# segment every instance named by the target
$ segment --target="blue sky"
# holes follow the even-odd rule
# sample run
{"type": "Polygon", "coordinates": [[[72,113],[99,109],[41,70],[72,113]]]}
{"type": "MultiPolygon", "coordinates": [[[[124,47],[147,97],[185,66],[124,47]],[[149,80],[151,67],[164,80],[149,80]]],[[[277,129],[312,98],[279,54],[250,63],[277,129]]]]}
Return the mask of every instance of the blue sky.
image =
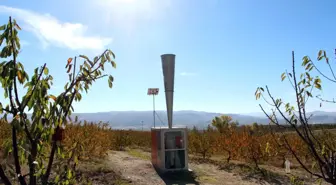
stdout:
{"type": "MultiPolygon", "coordinates": [[[[36,1],[2,0],[0,8],[0,22],[6,23],[10,14],[16,19],[23,29],[20,35],[23,44],[20,59],[31,75],[34,68],[46,62],[50,72],[54,77],[54,86],[51,93],[59,94],[67,80],[65,68],[67,58],[82,54],[92,57],[109,47],[116,55],[117,69],[106,70],[116,78],[113,89],[108,88],[107,80],[98,81],[81,101],[75,104],[75,112],[96,112],[116,110],[152,110],[152,98],[146,95],[147,87],[157,87],[161,90],[156,99],[156,107],[161,110],[165,110],[165,102],[160,55],[166,53],[176,54],[174,110],[192,110],[229,113],[239,113],[260,112],[258,104],[264,102],[255,100],[254,95],[255,89],[259,86],[268,85],[273,93],[287,101],[293,102],[293,92],[288,82],[280,82],[280,74],[291,67],[291,50],[295,51],[299,67],[304,54],[315,60],[319,49],[326,49],[334,64],[335,34],[336,26],[334,22],[336,1],[290,0],[276,0],[272,1],[260,0],[154,0],[79,0],[36,1]]],[[[325,83],[323,95],[331,99],[336,89],[334,84],[325,83]]],[[[318,101],[311,101],[308,110],[319,110],[318,101]]],[[[335,104],[323,105],[322,110],[335,111],[335,104]]],[[[319,63],[321,69],[327,72],[327,65],[319,63]]]]}

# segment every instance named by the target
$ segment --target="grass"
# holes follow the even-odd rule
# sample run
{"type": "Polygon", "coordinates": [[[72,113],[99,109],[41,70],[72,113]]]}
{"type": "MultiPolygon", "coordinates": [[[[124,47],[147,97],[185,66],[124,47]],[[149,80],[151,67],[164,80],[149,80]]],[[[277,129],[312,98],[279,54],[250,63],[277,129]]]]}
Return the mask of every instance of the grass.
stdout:
{"type": "MultiPolygon", "coordinates": [[[[203,164],[201,163],[216,165],[214,166],[218,166],[218,169],[221,170],[231,173],[237,174],[242,177],[243,180],[255,180],[259,181],[262,180],[268,182],[268,183],[277,184],[289,183],[290,180],[288,176],[281,175],[275,172],[268,170],[264,168],[257,169],[252,165],[240,162],[233,162],[229,163],[223,162],[226,160],[221,160],[217,157],[208,159],[204,159],[197,157],[192,157],[191,156],[190,161],[197,164],[203,164]]],[[[198,175],[201,177],[204,175],[202,173],[198,175]]],[[[205,179],[206,179],[210,177],[206,176],[205,179]]]]}
{"type": "Polygon", "coordinates": [[[197,179],[199,182],[208,183],[217,183],[218,182],[217,179],[211,176],[208,176],[204,175],[202,176],[198,176],[197,179]]]}
{"type": "MultiPolygon", "coordinates": [[[[224,156],[215,155],[208,159],[202,159],[194,155],[189,154],[189,158],[190,162],[201,164],[202,163],[212,164],[216,166],[221,170],[240,175],[243,179],[247,180],[251,180],[253,179],[258,181],[261,180],[271,183],[275,184],[290,183],[290,176],[280,172],[284,169],[281,167],[275,167],[269,168],[272,166],[264,165],[260,164],[260,169],[256,169],[253,165],[245,163],[247,162],[236,161],[232,160],[230,164],[225,163],[226,159],[222,157],[224,156]]],[[[150,154],[145,150],[138,148],[130,148],[126,150],[129,155],[143,160],[150,160],[150,154]]],[[[204,172],[203,174],[201,169],[197,170],[195,169],[195,173],[197,171],[197,180],[201,182],[208,183],[216,183],[216,178],[210,175],[210,176],[204,172]]],[[[299,179],[302,180],[304,179],[299,179]]]]}
{"type": "Polygon", "coordinates": [[[115,185],[131,185],[132,183],[128,181],[120,179],[119,179],[115,181],[114,184],[115,185]]]}
{"type": "Polygon", "coordinates": [[[209,175],[208,176],[206,172],[204,172],[204,170],[202,168],[198,167],[194,167],[193,171],[196,173],[196,180],[200,182],[207,183],[216,183],[218,182],[216,178],[209,175]]]}
{"type": "Polygon", "coordinates": [[[128,149],[126,150],[129,155],[131,156],[145,160],[149,160],[151,159],[150,155],[146,154],[142,151],[138,149],[128,149]]]}

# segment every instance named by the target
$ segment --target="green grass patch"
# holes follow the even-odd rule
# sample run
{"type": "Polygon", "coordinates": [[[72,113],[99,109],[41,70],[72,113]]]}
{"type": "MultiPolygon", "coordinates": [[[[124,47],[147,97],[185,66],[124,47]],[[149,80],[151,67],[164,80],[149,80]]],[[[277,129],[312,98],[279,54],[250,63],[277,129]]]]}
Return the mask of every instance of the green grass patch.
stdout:
{"type": "Polygon", "coordinates": [[[208,183],[217,183],[218,182],[216,178],[212,177],[213,176],[201,175],[203,176],[198,176],[197,179],[199,182],[208,183]]]}
{"type": "Polygon", "coordinates": [[[127,153],[131,156],[145,160],[150,160],[150,156],[147,154],[146,154],[139,150],[135,149],[130,149],[126,151],[128,152],[127,153]]]}
{"type": "Polygon", "coordinates": [[[126,180],[118,179],[120,180],[117,180],[113,183],[116,185],[131,185],[132,183],[126,180]]]}

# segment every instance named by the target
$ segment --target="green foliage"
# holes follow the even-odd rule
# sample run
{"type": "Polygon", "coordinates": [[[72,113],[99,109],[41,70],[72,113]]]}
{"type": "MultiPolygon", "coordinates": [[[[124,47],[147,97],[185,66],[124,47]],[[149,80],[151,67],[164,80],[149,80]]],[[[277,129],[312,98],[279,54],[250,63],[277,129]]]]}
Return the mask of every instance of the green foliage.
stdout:
{"type": "MultiPolygon", "coordinates": [[[[110,63],[115,69],[116,65],[114,61],[115,55],[111,50],[106,50],[100,55],[91,60],[86,55],[81,55],[68,59],[66,65],[67,72],[69,79],[64,87],[64,91],[58,95],[53,95],[48,92],[53,84],[53,77],[49,74],[49,70],[45,64],[41,67],[35,69],[31,77],[25,72],[23,64],[16,60],[20,49],[20,41],[17,31],[21,29],[16,22],[10,18],[8,24],[0,26],[1,33],[0,38],[0,45],[3,46],[0,56],[4,61],[0,63],[0,82],[4,91],[5,98],[8,99],[9,104],[4,106],[0,102],[0,110],[4,113],[3,118],[6,122],[9,114],[13,116],[13,120],[10,123],[12,138],[6,144],[7,154],[12,154],[15,163],[0,163],[0,177],[6,185],[13,184],[12,179],[17,180],[21,185],[52,184],[73,184],[76,180],[76,176],[72,165],[69,165],[71,161],[78,164],[78,154],[73,150],[78,147],[77,143],[73,143],[73,147],[67,150],[61,145],[64,131],[67,125],[68,120],[74,109],[72,105],[74,101],[80,101],[82,97],[82,93],[90,88],[95,81],[108,75],[103,73],[105,64],[110,63]],[[18,90],[18,85],[22,85],[26,93],[20,97],[18,90]],[[30,169],[28,174],[22,174],[21,166],[26,166],[30,169]],[[29,120],[25,111],[32,111],[32,116],[29,120]],[[78,69],[77,67],[80,59],[84,60],[78,69]],[[54,168],[58,174],[51,175],[54,168]],[[27,183],[27,175],[30,179],[27,183]]],[[[108,84],[110,88],[112,87],[113,77],[109,75],[108,84]]]]}
{"type": "Polygon", "coordinates": [[[219,116],[221,117],[215,117],[212,121],[212,126],[216,128],[220,133],[227,133],[231,131],[229,130],[233,130],[237,127],[238,123],[239,122],[234,122],[230,116],[224,115],[219,116]]]}

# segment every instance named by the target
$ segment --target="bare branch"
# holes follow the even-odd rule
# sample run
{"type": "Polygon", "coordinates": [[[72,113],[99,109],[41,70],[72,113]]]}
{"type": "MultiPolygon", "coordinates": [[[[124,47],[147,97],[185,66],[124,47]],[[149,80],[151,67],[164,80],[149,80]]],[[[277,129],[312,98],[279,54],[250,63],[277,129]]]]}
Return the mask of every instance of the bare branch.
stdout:
{"type": "Polygon", "coordinates": [[[309,148],[312,148],[314,154],[316,154],[319,161],[323,164],[325,163],[320,159],[314,147],[314,143],[312,142],[310,137],[308,133],[307,120],[305,116],[305,107],[304,109],[305,103],[303,102],[302,101],[303,105],[300,104],[301,102],[299,98],[299,91],[300,91],[296,78],[295,62],[294,55],[294,51],[292,51],[292,68],[294,83],[296,95],[297,105],[299,113],[299,117],[300,121],[303,125],[303,129],[305,136],[308,141],[310,146],[313,146],[309,148]]]}
{"type": "Polygon", "coordinates": [[[8,113],[14,114],[14,112],[8,109],[4,108],[2,108],[2,110],[8,113]]]}
{"type": "Polygon", "coordinates": [[[24,177],[21,174],[21,167],[19,161],[18,151],[17,142],[17,135],[15,126],[12,123],[12,140],[13,144],[12,142],[13,148],[13,155],[16,171],[17,176],[21,185],[27,185],[27,184],[24,177]]]}
{"type": "MultiPolygon", "coordinates": [[[[312,172],[304,165],[295,152],[291,147],[287,140],[287,139],[283,133],[281,133],[283,138],[284,138],[284,140],[286,144],[287,149],[290,150],[290,151],[292,154],[297,160],[304,169],[309,173],[318,177],[322,178],[323,177],[318,174],[316,174],[312,172]]],[[[274,114],[275,118],[276,119],[272,119],[265,111],[262,107],[263,106],[259,105],[260,106],[262,110],[269,119],[275,124],[279,126],[282,126],[279,123],[278,119],[277,119],[275,114],[274,113],[274,111],[273,114],[274,114]]],[[[275,138],[274,133],[271,129],[272,136],[275,138]]],[[[274,139],[279,146],[281,146],[280,143],[278,143],[276,139],[274,139]]],[[[299,133],[299,132],[295,126],[294,125],[294,129],[299,133]]]]}
{"type": "Polygon", "coordinates": [[[320,95],[317,95],[316,98],[317,98],[323,102],[332,103],[336,103],[336,102],[333,98],[333,100],[327,100],[320,97],[320,95]]]}
{"type": "Polygon", "coordinates": [[[5,173],[3,169],[3,167],[0,163],[0,178],[4,184],[5,185],[12,185],[12,184],[9,180],[7,176],[6,177],[5,173]]]}
{"type": "Polygon", "coordinates": [[[322,177],[321,175],[311,172],[311,170],[310,170],[305,166],[297,155],[292,149],[290,146],[290,145],[287,139],[285,138],[287,137],[284,137],[284,141],[285,141],[287,147],[291,149],[290,150],[293,155],[303,168],[309,173],[317,177],[321,178],[325,178],[324,173],[322,177]]]}
{"type": "MultiPolygon", "coordinates": [[[[19,161],[18,151],[17,140],[17,135],[15,126],[12,122],[12,139],[13,151],[13,155],[15,166],[17,176],[21,184],[22,185],[26,185],[26,183],[25,179],[21,174],[21,167],[19,161]]],[[[14,106],[12,92],[12,85],[11,83],[8,89],[10,98],[10,103],[12,107],[13,111],[13,116],[14,118],[17,114],[17,108],[14,106]]],[[[9,17],[9,21],[11,25],[11,17],[9,17]]],[[[11,28],[12,30],[12,25],[11,28]]],[[[15,54],[15,51],[14,52],[15,54]]]]}
{"type": "Polygon", "coordinates": [[[38,86],[38,82],[39,83],[42,76],[44,70],[46,66],[46,62],[43,66],[37,79],[37,84],[35,84],[35,86],[33,88],[32,92],[28,98],[27,96],[27,99],[23,104],[20,110],[20,112],[23,112],[25,107],[26,107],[28,103],[32,97],[35,91],[37,86],[38,86]]]}
{"type": "Polygon", "coordinates": [[[334,80],[328,77],[319,70],[316,66],[312,60],[311,63],[313,66],[318,72],[318,73],[330,81],[336,83],[336,80],[334,80]]]}
{"type": "MultiPolygon", "coordinates": [[[[17,55],[15,49],[14,32],[14,30],[11,18],[10,16],[9,21],[11,33],[12,38],[11,39],[11,43],[13,51],[13,66],[15,73],[16,76],[16,55],[17,55]]],[[[18,97],[19,97],[18,95],[17,86],[16,77],[15,75],[14,78],[14,88],[16,103],[20,110],[21,104],[18,97]]]]}
{"type": "MultiPolygon", "coordinates": [[[[53,141],[49,159],[48,163],[47,170],[43,178],[43,181],[46,183],[48,180],[50,175],[53,162],[54,156],[54,155],[56,151],[57,146],[56,141],[53,141]]],[[[75,95],[77,91],[75,89],[74,92],[73,91],[72,96],[67,108],[65,111],[64,120],[66,120],[66,118],[69,112],[69,110],[74,99],[75,95]]],[[[56,134],[57,132],[60,128],[60,126],[58,125],[55,130],[56,134]]]]}
{"type": "Polygon", "coordinates": [[[286,72],[287,78],[290,83],[292,86],[295,91],[295,87],[293,83],[289,77],[290,76],[287,70],[284,72],[286,72]]]}
{"type": "Polygon", "coordinates": [[[72,82],[76,81],[75,80],[76,64],[77,57],[75,57],[74,62],[73,73],[73,77],[72,82]]]}
{"type": "Polygon", "coordinates": [[[332,68],[329,62],[327,62],[329,68],[331,72],[334,79],[335,81],[336,79],[336,77],[332,68]]]}

